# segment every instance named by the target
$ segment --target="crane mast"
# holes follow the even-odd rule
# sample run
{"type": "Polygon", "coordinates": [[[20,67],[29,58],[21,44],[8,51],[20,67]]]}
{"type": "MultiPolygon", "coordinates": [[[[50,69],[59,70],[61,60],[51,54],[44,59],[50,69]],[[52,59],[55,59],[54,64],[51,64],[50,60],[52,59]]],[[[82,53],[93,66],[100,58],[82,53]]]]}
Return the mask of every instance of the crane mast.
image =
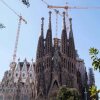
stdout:
{"type": "Polygon", "coordinates": [[[17,61],[16,60],[16,56],[18,44],[19,36],[21,24],[21,20],[22,21],[26,22],[24,23],[27,24],[26,20],[22,18],[24,17],[20,16],[19,15],[19,20],[17,33],[16,38],[14,50],[13,57],[13,62],[17,61]]]}
{"type": "Polygon", "coordinates": [[[20,14],[19,19],[18,27],[16,37],[14,50],[13,56],[13,60],[10,65],[10,67],[14,72],[14,70],[16,66],[16,57],[18,44],[20,32],[21,24],[22,20],[26,25],[27,23],[27,22],[20,14]]]}
{"type": "Polygon", "coordinates": [[[19,37],[21,24],[22,20],[26,25],[27,23],[27,21],[20,15],[15,12],[4,0],[0,0],[8,9],[12,11],[15,15],[19,17],[18,27],[16,37],[14,50],[12,63],[11,61],[10,65],[10,69],[14,71],[14,70],[16,66],[16,61],[15,63],[16,59],[16,56],[18,44],[19,37]]]}

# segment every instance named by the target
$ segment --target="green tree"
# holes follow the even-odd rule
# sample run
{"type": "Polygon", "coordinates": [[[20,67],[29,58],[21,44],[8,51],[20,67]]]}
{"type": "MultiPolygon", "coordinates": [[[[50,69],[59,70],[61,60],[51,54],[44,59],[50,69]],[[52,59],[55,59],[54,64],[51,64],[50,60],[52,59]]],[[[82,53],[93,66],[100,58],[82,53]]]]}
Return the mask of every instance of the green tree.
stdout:
{"type": "MultiPolygon", "coordinates": [[[[90,48],[89,51],[89,53],[91,57],[92,61],[92,65],[94,69],[95,70],[99,70],[100,73],[100,60],[99,56],[98,58],[99,50],[95,48],[90,48]]],[[[91,96],[93,99],[94,100],[96,100],[96,94],[100,93],[100,90],[97,90],[96,86],[92,85],[89,89],[91,96]]]]}
{"type": "Polygon", "coordinates": [[[79,96],[80,98],[79,93],[77,90],[78,89],[72,88],[67,88],[66,86],[62,86],[59,90],[57,96],[57,100],[79,100],[79,96]]]}
{"type": "Polygon", "coordinates": [[[92,65],[94,69],[95,70],[99,70],[100,73],[100,58],[98,57],[99,51],[98,49],[94,48],[90,48],[89,51],[89,53],[91,57],[92,61],[92,65]]]}

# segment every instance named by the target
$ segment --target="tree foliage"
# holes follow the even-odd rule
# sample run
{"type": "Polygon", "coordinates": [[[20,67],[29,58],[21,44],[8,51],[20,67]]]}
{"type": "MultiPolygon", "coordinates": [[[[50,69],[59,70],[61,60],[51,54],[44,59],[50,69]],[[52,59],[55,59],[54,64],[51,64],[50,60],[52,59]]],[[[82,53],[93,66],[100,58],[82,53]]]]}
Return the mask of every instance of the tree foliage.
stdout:
{"type": "Polygon", "coordinates": [[[94,99],[92,100],[96,100],[96,97],[99,92],[100,94],[100,90],[97,90],[97,87],[94,85],[92,85],[89,89],[90,94],[91,96],[90,97],[94,99]]]}
{"type": "Polygon", "coordinates": [[[95,93],[96,95],[97,89],[95,85],[94,85],[92,85],[89,89],[91,96],[92,97],[95,93]]]}
{"type": "Polygon", "coordinates": [[[89,53],[91,57],[92,61],[92,65],[94,68],[94,70],[99,70],[100,73],[100,60],[99,56],[98,58],[99,50],[95,48],[90,48],[89,51],[89,53]]]}
{"type": "Polygon", "coordinates": [[[62,86],[59,90],[57,96],[57,100],[81,100],[79,98],[80,96],[78,91],[76,90],[78,89],[72,88],[67,88],[66,86],[62,86]]]}
{"type": "MultiPolygon", "coordinates": [[[[100,58],[98,57],[99,51],[98,49],[94,48],[90,48],[89,51],[89,53],[91,57],[92,61],[92,65],[94,68],[94,70],[99,70],[100,73],[100,58]]],[[[92,100],[96,100],[96,96],[99,92],[100,94],[100,90],[97,90],[96,86],[94,85],[92,85],[89,89],[91,97],[94,99],[92,100]]]]}

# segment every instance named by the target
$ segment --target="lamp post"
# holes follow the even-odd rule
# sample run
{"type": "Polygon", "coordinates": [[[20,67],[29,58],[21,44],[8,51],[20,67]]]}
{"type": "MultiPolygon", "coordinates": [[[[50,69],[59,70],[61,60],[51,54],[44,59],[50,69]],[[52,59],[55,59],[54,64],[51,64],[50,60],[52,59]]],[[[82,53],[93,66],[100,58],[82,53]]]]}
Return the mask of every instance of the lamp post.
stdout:
{"type": "Polygon", "coordinates": [[[85,100],[87,100],[87,92],[85,87],[85,93],[84,91],[85,96],[85,100]]]}

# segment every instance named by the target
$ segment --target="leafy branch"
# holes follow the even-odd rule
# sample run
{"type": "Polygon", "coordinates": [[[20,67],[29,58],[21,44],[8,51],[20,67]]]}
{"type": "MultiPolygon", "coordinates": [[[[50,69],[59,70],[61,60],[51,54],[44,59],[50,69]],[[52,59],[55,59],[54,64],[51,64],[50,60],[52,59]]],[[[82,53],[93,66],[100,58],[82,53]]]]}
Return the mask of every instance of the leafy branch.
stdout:
{"type": "Polygon", "coordinates": [[[94,85],[92,85],[89,89],[91,96],[89,96],[95,100],[97,98],[95,97],[99,92],[100,94],[100,90],[97,90],[97,87],[94,85]]]}
{"type": "Polygon", "coordinates": [[[100,58],[98,58],[99,50],[95,48],[90,48],[89,51],[89,53],[91,57],[92,61],[92,65],[94,68],[94,70],[99,70],[100,73],[100,58]]]}

